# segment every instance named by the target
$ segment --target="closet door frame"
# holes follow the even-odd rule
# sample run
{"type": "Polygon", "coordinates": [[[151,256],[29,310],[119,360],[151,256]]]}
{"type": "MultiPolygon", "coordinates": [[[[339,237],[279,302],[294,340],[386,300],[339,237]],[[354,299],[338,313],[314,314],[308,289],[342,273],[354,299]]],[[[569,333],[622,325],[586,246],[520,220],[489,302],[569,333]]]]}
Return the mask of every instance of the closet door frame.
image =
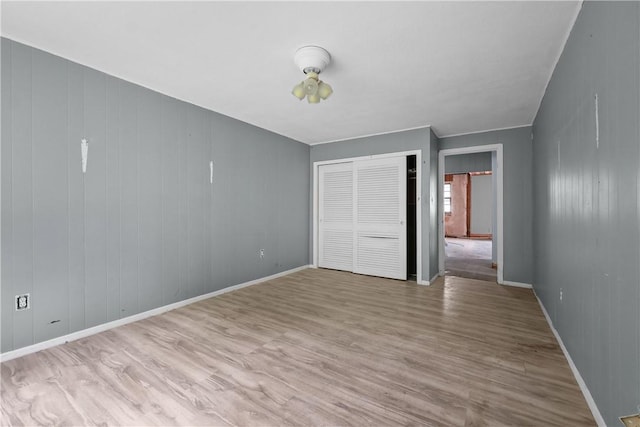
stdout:
{"type": "Polygon", "coordinates": [[[313,224],[312,239],[312,252],[313,268],[318,268],[319,246],[319,228],[318,224],[319,216],[319,167],[325,165],[339,163],[397,157],[416,156],[416,259],[416,268],[417,284],[428,285],[430,282],[422,280],[422,255],[423,251],[422,238],[422,150],[407,151],[355,157],[314,162],[312,166],[313,170],[312,219],[313,224]]]}

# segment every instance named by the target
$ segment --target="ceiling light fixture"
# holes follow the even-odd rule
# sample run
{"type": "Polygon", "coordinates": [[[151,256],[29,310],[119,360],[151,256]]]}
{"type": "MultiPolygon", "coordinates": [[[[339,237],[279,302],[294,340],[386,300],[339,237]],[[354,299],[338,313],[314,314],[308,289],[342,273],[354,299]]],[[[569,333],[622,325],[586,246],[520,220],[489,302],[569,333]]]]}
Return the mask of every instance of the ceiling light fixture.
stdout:
{"type": "Polygon", "coordinates": [[[325,101],[333,92],[331,86],[323,81],[319,80],[318,76],[329,64],[331,60],[330,54],[323,48],[316,46],[304,46],[297,50],[294,57],[295,63],[303,72],[307,76],[305,80],[295,86],[291,93],[301,101],[306,96],[309,103],[319,103],[321,99],[325,101]]]}

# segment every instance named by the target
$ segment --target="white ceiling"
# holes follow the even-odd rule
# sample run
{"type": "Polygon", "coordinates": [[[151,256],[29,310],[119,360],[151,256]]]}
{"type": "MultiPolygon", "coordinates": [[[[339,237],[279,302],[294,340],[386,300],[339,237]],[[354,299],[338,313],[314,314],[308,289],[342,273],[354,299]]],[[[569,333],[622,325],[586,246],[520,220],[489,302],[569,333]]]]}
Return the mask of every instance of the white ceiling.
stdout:
{"type": "Polygon", "coordinates": [[[340,140],[431,125],[434,131],[441,136],[528,125],[532,123],[552,71],[581,5],[581,1],[457,2],[85,2],[2,2],[2,35],[158,91],[309,144],[340,140]],[[333,62],[320,76],[335,89],[331,98],[313,106],[290,95],[291,88],[304,77],[292,60],[297,47],[309,44],[321,45],[332,54],[333,62]]]}

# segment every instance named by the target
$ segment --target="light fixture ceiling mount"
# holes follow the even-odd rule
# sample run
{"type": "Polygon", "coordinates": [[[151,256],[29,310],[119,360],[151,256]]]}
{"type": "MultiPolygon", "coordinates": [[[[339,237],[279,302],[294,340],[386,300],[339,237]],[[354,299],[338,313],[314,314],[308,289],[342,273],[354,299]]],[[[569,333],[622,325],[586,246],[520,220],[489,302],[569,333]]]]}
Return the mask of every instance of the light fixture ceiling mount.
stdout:
{"type": "Polygon", "coordinates": [[[331,58],[329,52],[322,48],[317,46],[304,46],[296,51],[294,58],[296,64],[307,77],[305,80],[295,86],[292,91],[292,94],[302,101],[306,96],[309,103],[319,103],[321,99],[327,99],[333,92],[331,86],[324,82],[318,79],[318,75],[329,65],[331,58]]]}

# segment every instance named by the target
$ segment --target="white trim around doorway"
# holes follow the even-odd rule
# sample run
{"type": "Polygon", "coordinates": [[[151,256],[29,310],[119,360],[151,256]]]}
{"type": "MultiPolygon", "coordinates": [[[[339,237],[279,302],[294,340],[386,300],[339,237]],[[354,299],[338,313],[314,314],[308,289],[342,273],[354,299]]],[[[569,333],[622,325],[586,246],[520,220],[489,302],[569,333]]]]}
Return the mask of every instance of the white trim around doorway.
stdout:
{"type": "Polygon", "coordinates": [[[429,285],[430,281],[422,279],[422,189],[422,151],[420,150],[407,151],[382,154],[339,159],[313,162],[313,173],[312,215],[313,223],[312,248],[312,268],[318,268],[318,209],[319,203],[318,198],[319,192],[318,183],[318,168],[322,165],[350,162],[361,160],[368,160],[395,157],[404,157],[414,155],[416,156],[416,253],[416,279],[418,284],[423,285],[429,285]]]}
{"type": "Polygon", "coordinates": [[[438,241],[439,251],[439,272],[442,277],[445,273],[445,252],[444,245],[445,241],[444,230],[444,202],[442,189],[444,185],[445,165],[445,157],[453,155],[487,152],[496,152],[496,156],[497,162],[495,171],[497,183],[497,210],[496,214],[497,218],[497,237],[496,241],[497,247],[497,282],[500,284],[512,284],[510,283],[505,283],[503,276],[504,265],[503,200],[504,179],[503,168],[503,144],[493,144],[489,145],[474,146],[439,150],[438,161],[438,211],[439,237],[438,241]]]}

